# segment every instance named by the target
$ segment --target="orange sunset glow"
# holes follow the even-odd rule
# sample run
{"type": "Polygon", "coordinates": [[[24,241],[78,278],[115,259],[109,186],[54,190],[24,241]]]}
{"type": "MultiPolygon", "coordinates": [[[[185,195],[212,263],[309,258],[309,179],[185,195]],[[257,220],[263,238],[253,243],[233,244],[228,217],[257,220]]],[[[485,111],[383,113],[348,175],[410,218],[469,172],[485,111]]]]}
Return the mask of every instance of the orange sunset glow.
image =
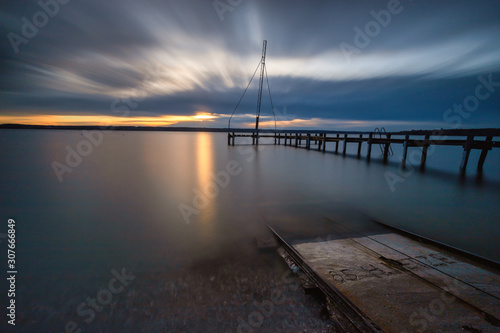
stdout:
{"type": "Polygon", "coordinates": [[[220,115],[205,113],[200,113],[191,116],[181,115],[169,115],[134,117],[107,116],[103,115],[40,115],[18,116],[0,116],[0,123],[10,124],[35,125],[79,125],[83,126],[87,125],[94,126],[110,125],[119,126],[168,126],[177,124],[181,122],[198,122],[212,121],[220,117],[220,115]]]}

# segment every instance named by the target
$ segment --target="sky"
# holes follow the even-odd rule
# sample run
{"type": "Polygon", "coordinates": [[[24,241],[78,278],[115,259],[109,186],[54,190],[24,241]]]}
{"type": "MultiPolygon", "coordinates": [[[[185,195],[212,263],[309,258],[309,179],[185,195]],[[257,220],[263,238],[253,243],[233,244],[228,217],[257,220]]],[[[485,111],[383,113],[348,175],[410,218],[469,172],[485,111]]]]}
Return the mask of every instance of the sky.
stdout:
{"type": "Polygon", "coordinates": [[[367,130],[382,126],[389,130],[418,129],[500,127],[500,3],[496,1],[428,1],[418,0],[362,1],[184,0],[180,1],[84,0],[2,1],[0,9],[0,123],[59,125],[105,125],[226,127],[234,110],[231,127],[253,127],[256,110],[259,76],[257,72],[239,106],[235,108],[261,59],[263,40],[267,40],[266,71],[261,111],[261,128],[274,128],[276,119],[278,128],[302,128],[367,130]]]}

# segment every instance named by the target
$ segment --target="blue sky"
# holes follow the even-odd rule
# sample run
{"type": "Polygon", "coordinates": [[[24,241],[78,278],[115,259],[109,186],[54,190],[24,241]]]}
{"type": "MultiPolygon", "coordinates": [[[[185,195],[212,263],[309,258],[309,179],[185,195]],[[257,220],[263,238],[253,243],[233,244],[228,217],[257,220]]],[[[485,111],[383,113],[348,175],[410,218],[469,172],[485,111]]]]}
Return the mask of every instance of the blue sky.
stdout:
{"type": "MultiPolygon", "coordinates": [[[[341,129],[367,129],[383,126],[392,129],[499,127],[500,121],[500,37],[500,4],[495,1],[358,1],[350,3],[338,1],[261,1],[239,0],[204,1],[56,0],[3,2],[0,8],[1,26],[0,123],[95,124],[110,122],[115,124],[226,127],[228,119],[260,60],[262,41],[268,40],[267,68],[278,127],[341,129]]],[[[232,122],[233,126],[252,127],[256,108],[258,79],[254,79],[232,122]]],[[[273,127],[272,111],[267,92],[263,95],[262,114],[263,127],[273,127]]]]}

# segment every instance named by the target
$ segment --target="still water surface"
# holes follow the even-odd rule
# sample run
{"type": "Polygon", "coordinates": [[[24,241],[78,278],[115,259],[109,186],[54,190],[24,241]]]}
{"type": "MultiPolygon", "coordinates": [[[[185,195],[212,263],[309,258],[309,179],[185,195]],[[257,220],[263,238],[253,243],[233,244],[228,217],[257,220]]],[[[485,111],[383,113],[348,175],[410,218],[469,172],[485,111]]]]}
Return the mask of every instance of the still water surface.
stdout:
{"type": "Polygon", "coordinates": [[[74,149],[85,138],[80,131],[1,130],[0,135],[0,217],[4,223],[1,232],[5,233],[7,218],[14,218],[17,223],[19,270],[31,277],[74,272],[83,274],[92,270],[126,267],[150,271],[180,267],[194,258],[213,255],[230,244],[250,244],[257,233],[262,231],[266,222],[258,211],[261,205],[280,205],[285,213],[298,205],[313,205],[318,209],[328,210],[337,205],[494,260],[500,261],[498,248],[500,212],[500,193],[497,151],[490,152],[485,164],[485,180],[479,184],[470,178],[461,183],[456,173],[461,150],[435,152],[429,159],[429,171],[424,174],[413,172],[395,185],[395,192],[391,190],[384,175],[388,172],[397,173],[397,164],[383,165],[377,161],[378,153],[374,148],[374,160],[369,164],[352,156],[344,158],[333,154],[275,145],[229,147],[224,133],[132,132],[116,131],[105,135],[101,143],[59,182],[51,165],[55,161],[65,164],[67,145],[74,149]]]}
{"type": "MultiPolygon", "coordinates": [[[[3,130],[0,137],[2,218],[13,217],[19,220],[20,237],[28,239],[33,252],[49,248],[75,250],[75,255],[95,260],[95,254],[103,260],[103,248],[108,253],[116,253],[134,246],[160,243],[176,253],[195,252],[207,245],[233,237],[243,237],[262,222],[254,208],[260,204],[278,203],[285,206],[303,202],[341,202],[350,207],[389,224],[401,227],[499,261],[500,256],[494,245],[498,235],[500,216],[500,188],[495,180],[499,152],[491,151],[486,162],[486,180],[480,185],[470,179],[461,183],[456,175],[455,159],[460,158],[460,149],[448,159],[437,153],[429,157],[430,171],[425,174],[414,172],[395,184],[392,192],[384,174],[388,172],[398,175],[397,165],[384,166],[376,162],[377,152],[374,147],[375,163],[367,164],[365,159],[345,158],[333,154],[281,146],[261,145],[258,151],[254,146],[227,146],[226,134],[216,133],[135,132],[113,132],[105,135],[103,141],[70,172],[63,174],[61,183],[50,165],[55,161],[65,164],[67,146],[74,148],[85,138],[79,131],[63,131],[3,130]],[[437,168],[448,169],[450,173],[433,172],[433,162],[437,168]],[[234,169],[228,180],[221,173],[229,168],[234,169]],[[182,203],[188,220],[188,225],[179,207],[182,203]],[[213,176],[219,173],[218,183],[213,176]]],[[[49,260],[48,265],[57,265],[57,261],[49,260]]],[[[473,160],[469,169],[474,169],[473,160]]]]}

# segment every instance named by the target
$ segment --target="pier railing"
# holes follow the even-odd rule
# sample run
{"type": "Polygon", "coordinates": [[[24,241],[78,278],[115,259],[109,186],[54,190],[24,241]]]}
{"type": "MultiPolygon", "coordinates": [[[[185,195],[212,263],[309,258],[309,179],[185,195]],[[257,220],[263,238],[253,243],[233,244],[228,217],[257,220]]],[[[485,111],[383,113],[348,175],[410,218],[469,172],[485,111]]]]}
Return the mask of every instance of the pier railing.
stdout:
{"type": "Polygon", "coordinates": [[[228,133],[228,145],[236,145],[236,138],[252,138],[252,144],[259,144],[258,138],[274,138],[274,144],[279,145],[281,144],[308,149],[314,149],[325,152],[327,143],[334,143],[334,153],[339,154],[339,144],[342,144],[342,155],[346,156],[347,144],[357,144],[357,157],[361,158],[361,150],[363,143],[368,145],[366,160],[370,161],[372,153],[372,145],[377,144],[382,148],[383,162],[387,163],[391,150],[391,145],[399,144],[403,145],[402,164],[405,168],[409,148],[414,147],[422,148],[420,163],[420,169],[424,171],[427,158],[428,148],[432,146],[459,146],[463,148],[463,153],[460,165],[460,173],[465,174],[470,154],[473,149],[480,150],[481,152],[477,166],[478,173],[482,173],[484,164],[488,151],[494,148],[500,148],[500,129],[438,130],[429,130],[386,132],[382,135],[376,132],[297,130],[281,130],[275,131],[267,130],[259,130],[258,136],[252,129],[230,129],[228,133]]]}

